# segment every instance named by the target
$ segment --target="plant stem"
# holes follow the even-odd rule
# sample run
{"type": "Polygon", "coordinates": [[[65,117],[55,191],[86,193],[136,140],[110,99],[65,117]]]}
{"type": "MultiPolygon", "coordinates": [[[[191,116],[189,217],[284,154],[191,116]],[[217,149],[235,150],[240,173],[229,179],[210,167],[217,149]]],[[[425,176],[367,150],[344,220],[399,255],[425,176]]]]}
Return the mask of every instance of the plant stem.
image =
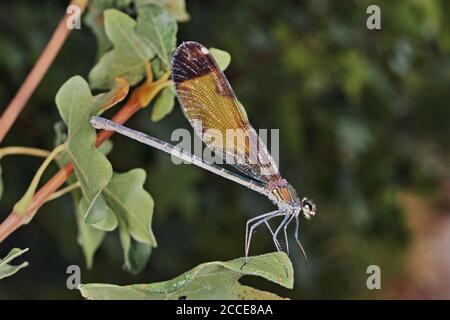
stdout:
{"type": "MultiPolygon", "coordinates": [[[[55,191],[63,185],[66,180],[73,174],[73,164],[70,163],[61,169],[44,185],[35,193],[25,215],[21,215],[13,210],[8,216],[0,225],[0,243],[21,226],[31,219],[32,219],[38,210],[55,191]]],[[[136,98],[134,93],[129,100],[118,112],[112,119],[114,121],[120,124],[124,123],[133,115],[143,107],[136,98]]],[[[96,143],[96,147],[100,145],[112,135],[113,131],[103,131],[98,132],[96,143]]]]}
{"type": "Polygon", "coordinates": [[[76,182],[61,189],[55,192],[46,199],[46,203],[56,199],[76,189],[80,187],[81,185],[79,181],[76,182]]]}
{"type": "Polygon", "coordinates": [[[14,212],[23,216],[27,214],[26,213],[35,193],[40,180],[43,174],[47,168],[56,156],[66,148],[66,144],[61,144],[55,148],[45,160],[36,173],[29,187],[22,198],[18,201],[14,207],[14,212]]]}
{"type": "MultiPolygon", "coordinates": [[[[57,55],[71,30],[67,26],[67,21],[70,16],[66,13],[64,17],[59,23],[47,45],[38,59],[33,68],[10,103],[6,108],[0,119],[0,141],[1,143],[34,91],[39,84],[57,55]]],[[[88,0],[72,0],[69,5],[78,5],[82,13],[87,6],[88,0]]]]}
{"type": "MultiPolygon", "coordinates": [[[[50,180],[35,193],[27,209],[26,213],[22,215],[14,210],[9,215],[0,225],[0,243],[20,227],[32,219],[36,213],[52,194],[56,192],[72,174],[74,169],[73,164],[69,163],[58,171],[50,180]]],[[[145,83],[135,89],[126,104],[113,116],[111,120],[122,125],[137,112],[148,105],[161,89],[173,83],[168,79],[171,74],[167,73],[153,83],[153,87],[150,83],[145,83]],[[145,99],[146,94],[150,99],[145,99]]],[[[115,132],[102,130],[97,134],[96,147],[100,146],[106,140],[115,132]]]]}
{"type": "Polygon", "coordinates": [[[15,155],[25,155],[45,158],[49,156],[50,152],[46,150],[39,149],[27,147],[7,147],[5,148],[0,148],[0,159],[4,157],[4,156],[15,155]]]}

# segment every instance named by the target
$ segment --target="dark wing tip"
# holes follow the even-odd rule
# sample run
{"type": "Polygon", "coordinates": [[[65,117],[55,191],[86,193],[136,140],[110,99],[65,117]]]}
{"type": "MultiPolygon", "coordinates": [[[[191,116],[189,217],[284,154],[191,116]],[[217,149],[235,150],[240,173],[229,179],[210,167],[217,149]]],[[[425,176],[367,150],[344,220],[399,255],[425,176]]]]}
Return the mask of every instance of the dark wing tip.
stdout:
{"type": "Polygon", "coordinates": [[[185,52],[189,51],[194,52],[202,51],[203,48],[206,49],[203,45],[197,42],[193,41],[186,41],[184,42],[183,42],[176,48],[174,52],[173,57],[175,59],[181,54],[182,56],[183,52],[185,52]]]}
{"type": "Polygon", "coordinates": [[[208,49],[199,43],[192,41],[187,41],[178,46],[173,55],[172,62],[172,76],[175,86],[184,81],[199,77],[209,73],[217,67],[210,54],[208,49]]]}

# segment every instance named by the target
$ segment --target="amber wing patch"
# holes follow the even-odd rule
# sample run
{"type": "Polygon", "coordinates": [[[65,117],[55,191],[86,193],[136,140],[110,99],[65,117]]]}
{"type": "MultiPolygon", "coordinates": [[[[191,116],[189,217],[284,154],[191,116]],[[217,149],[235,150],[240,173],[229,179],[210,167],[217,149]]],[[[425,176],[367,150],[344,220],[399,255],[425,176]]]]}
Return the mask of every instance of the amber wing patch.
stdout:
{"type": "Polygon", "coordinates": [[[172,64],[172,75],[175,85],[179,102],[184,113],[196,132],[207,146],[217,151],[222,151],[221,157],[239,170],[256,179],[263,181],[270,181],[279,175],[278,170],[266,147],[250,124],[245,111],[237,99],[234,92],[225,76],[216,63],[214,59],[206,48],[197,42],[185,42],[178,47],[174,53],[172,64]],[[215,133],[211,138],[211,131],[215,133]],[[230,134],[234,137],[230,141],[230,134]]]}

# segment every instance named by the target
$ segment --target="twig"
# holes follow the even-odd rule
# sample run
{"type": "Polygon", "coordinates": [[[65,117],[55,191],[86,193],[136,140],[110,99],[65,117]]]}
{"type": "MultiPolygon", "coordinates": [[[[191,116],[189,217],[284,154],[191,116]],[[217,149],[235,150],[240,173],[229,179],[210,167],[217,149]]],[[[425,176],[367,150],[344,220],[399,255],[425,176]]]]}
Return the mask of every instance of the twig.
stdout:
{"type": "MultiPolygon", "coordinates": [[[[67,12],[55,30],[47,45],[18,91],[0,118],[0,141],[1,143],[10,129],[20,113],[40,82],[57,55],[71,30],[67,26],[67,21],[70,16],[67,12]]],[[[71,0],[70,5],[78,5],[81,11],[82,13],[87,6],[88,0],[71,0]]]]}
{"type": "Polygon", "coordinates": [[[13,146],[15,147],[10,147],[0,148],[0,159],[6,156],[13,155],[24,155],[47,158],[46,157],[51,153],[49,151],[35,148],[27,147],[23,147],[13,146]]]}
{"type": "MultiPolygon", "coordinates": [[[[14,210],[7,217],[0,225],[0,243],[21,226],[29,222],[34,216],[38,210],[56,190],[58,190],[72,174],[74,169],[72,163],[68,163],[65,167],[61,169],[43,186],[35,193],[27,209],[26,213],[22,215],[14,210]]],[[[136,88],[128,101],[111,120],[122,125],[132,116],[147,105],[141,103],[144,101],[149,103],[150,101],[144,98],[146,94],[154,98],[158,92],[168,85],[172,84],[171,80],[166,80],[169,75],[164,75],[162,81],[155,81],[156,86],[151,87],[148,83],[144,83],[141,87],[136,88]]],[[[95,146],[99,146],[111,136],[115,132],[102,130],[98,133],[95,146]]]]}
{"type": "Polygon", "coordinates": [[[66,187],[54,192],[54,193],[47,198],[45,202],[49,202],[58,198],[80,187],[81,185],[79,181],[76,182],[71,184],[66,187]]]}
{"type": "MultiPolygon", "coordinates": [[[[43,186],[36,192],[31,202],[25,215],[21,215],[13,210],[0,226],[0,242],[1,242],[17,229],[31,220],[38,210],[54,192],[60,188],[64,183],[73,173],[73,164],[71,162],[61,169],[43,186]]],[[[138,111],[142,108],[137,99],[130,99],[119,111],[112,119],[114,121],[122,124],[138,111]]],[[[102,131],[97,135],[96,146],[100,145],[114,133],[110,131],[102,131]]]]}
{"type": "Polygon", "coordinates": [[[13,210],[16,214],[25,215],[37,189],[38,184],[40,181],[44,173],[47,168],[57,155],[66,149],[66,144],[61,144],[54,148],[54,149],[50,154],[44,161],[36,173],[29,187],[22,198],[15,205],[13,210]]]}

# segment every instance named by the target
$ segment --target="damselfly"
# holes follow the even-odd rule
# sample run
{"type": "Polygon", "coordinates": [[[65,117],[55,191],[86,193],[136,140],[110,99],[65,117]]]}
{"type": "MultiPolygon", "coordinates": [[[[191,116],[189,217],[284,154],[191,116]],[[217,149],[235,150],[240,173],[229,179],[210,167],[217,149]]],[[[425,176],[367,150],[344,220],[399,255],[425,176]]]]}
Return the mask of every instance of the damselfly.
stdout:
{"type": "Polygon", "coordinates": [[[100,117],[91,117],[91,123],[95,128],[114,131],[177,157],[184,161],[195,165],[247,187],[268,197],[279,209],[263,214],[248,220],[246,225],[245,248],[245,256],[248,257],[249,250],[253,232],[258,226],[265,224],[271,233],[273,241],[278,251],[282,250],[278,238],[279,233],[283,230],[286,246],[286,250],[289,254],[287,229],[291,222],[295,220],[295,239],[306,259],[306,255],[299,239],[300,212],[308,220],[316,214],[316,204],[311,200],[304,197],[301,201],[295,190],[281,175],[278,168],[261,139],[249,122],[245,111],[235,95],[228,81],[207,49],[198,43],[194,42],[183,42],[174,53],[172,63],[172,78],[175,85],[177,96],[184,114],[191,124],[196,133],[208,147],[214,150],[223,160],[245,175],[241,175],[214,164],[207,163],[198,157],[168,143],[100,117]],[[285,217],[274,231],[268,223],[274,217],[285,217]],[[226,143],[227,134],[230,130],[234,131],[238,138],[232,143],[226,143]],[[256,152],[252,152],[252,146],[257,146],[256,152]],[[211,130],[215,131],[215,135],[210,134],[211,130]]]}

